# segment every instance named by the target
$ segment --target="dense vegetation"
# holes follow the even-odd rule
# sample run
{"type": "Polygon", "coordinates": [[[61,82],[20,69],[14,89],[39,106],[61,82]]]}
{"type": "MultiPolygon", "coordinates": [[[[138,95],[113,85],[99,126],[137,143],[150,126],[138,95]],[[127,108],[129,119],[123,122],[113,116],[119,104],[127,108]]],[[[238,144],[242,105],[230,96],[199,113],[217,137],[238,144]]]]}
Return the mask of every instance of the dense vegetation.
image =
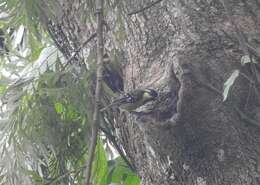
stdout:
{"type": "MultiPolygon", "coordinates": [[[[56,2],[50,1],[45,3],[33,0],[11,0],[5,1],[1,0],[0,5],[1,12],[0,33],[1,75],[1,96],[2,94],[0,141],[1,152],[0,169],[0,184],[19,184],[23,185],[36,184],[84,184],[84,172],[88,155],[88,144],[91,133],[90,124],[92,120],[93,108],[93,78],[95,74],[95,54],[89,55],[85,67],[79,68],[72,65],[68,65],[68,61],[55,45],[46,28],[46,19],[55,21],[52,16],[53,8],[57,6],[56,2]],[[49,17],[44,17],[47,13],[49,17]]],[[[116,184],[139,184],[139,179],[117,153],[105,133],[101,131],[98,136],[92,175],[95,185],[116,184]]],[[[109,97],[116,95],[103,83],[109,97]]],[[[112,120],[103,116],[103,125],[112,120]]],[[[83,19],[89,19],[88,14],[83,19]]],[[[88,5],[93,6],[91,0],[88,5]]]]}

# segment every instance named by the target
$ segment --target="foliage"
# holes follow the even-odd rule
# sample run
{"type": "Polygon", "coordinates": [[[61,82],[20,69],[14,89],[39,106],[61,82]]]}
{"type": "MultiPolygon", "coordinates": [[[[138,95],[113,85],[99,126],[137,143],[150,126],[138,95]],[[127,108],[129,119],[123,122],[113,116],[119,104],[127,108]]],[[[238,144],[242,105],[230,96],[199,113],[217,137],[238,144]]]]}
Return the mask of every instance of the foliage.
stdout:
{"type": "MultiPolygon", "coordinates": [[[[63,69],[65,62],[64,57],[53,45],[42,23],[51,20],[56,21],[54,11],[58,5],[56,1],[24,0],[0,0],[0,9],[5,15],[1,17],[0,27],[4,32],[5,44],[8,49],[1,56],[1,78],[0,89],[2,100],[0,130],[0,149],[1,153],[0,168],[0,184],[19,184],[23,185],[36,184],[84,184],[84,172],[88,151],[88,140],[90,136],[90,123],[92,119],[93,96],[92,92],[92,70],[80,70],[73,68],[63,69]]],[[[114,184],[139,184],[139,178],[130,170],[121,157],[109,160],[104,144],[107,140],[99,136],[94,165],[93,179],[97,185],[114,184]]],[[[94,59],[90,57],[87,62],[94,59]]]]}
{"type": "Polygon", "coordinates": [[[231,75],[224,84],[223,100],[224,101],[227,99],[229,91],[232,86],[239,75],[239,70],[234,70],[232,74],[231,75]]]}
{"type": "MultiPolygon", "coordinates": [[[[36,184],[54,183],[55,184],[63,184],[72,183],[83,184],[83,176],[84,166],[87,155],[87,143],[85,142],[89,137],[89,123],[91,119],[92,112],[92,99],[89,85],[90,78],[89,73],[85,72],[79,76],[70,71],[66,72],[57,70],[53,64],[52,67],[46,65],[45,71],[41,74],[35,73],[31,73],[32,76],[26,77],[31,80],[24,85],[25,81],[20,79],[13,85],[9,87],[7,92],[12,92],[12,94],[7,93],[4,97],[8,99],[5,119],[2,123],[1,128],[5,136],[1,142],[6,143],[3,147],[2,159],[8,159],[11,153],[17,159],[11,168],[8,168],[13,174],[2,179],[2,184],[8,184],[8,180],[23,184],[29,184],[28,174],[36,184]],[[17,169],[22,169],[23,173],[22,173],[17,169]]],[[[108,173],[109,164],[101,138],[97,147],[94,173],[96,184],[108,184],[113,181],[113,177],[109,180],[108,176],[115,173],[108,173]]],[[[111,169],[121,169],[126,175],[120,179],[123,181],[131,179],[125,171],[129,168],[122,168],[117,165],[112,165],[111,169]]],[[[7,174],[5,161],[11,160],[3,160],[1,166],[7,174]]],[[[48,57],[50,63],[55,58],[48,57]]],[[[46,54],[46,49],[43,49],[42,55],[46,54]]],[[[57,58],[52,62],[57,62],[57,58]]],[[[37,70],[41,71],[37,65],[37,70]]],[[[117,177],[116,181],[121,178],[117,177]]],[[[122,177],[122,174],[117,175],[122,177]]]]}

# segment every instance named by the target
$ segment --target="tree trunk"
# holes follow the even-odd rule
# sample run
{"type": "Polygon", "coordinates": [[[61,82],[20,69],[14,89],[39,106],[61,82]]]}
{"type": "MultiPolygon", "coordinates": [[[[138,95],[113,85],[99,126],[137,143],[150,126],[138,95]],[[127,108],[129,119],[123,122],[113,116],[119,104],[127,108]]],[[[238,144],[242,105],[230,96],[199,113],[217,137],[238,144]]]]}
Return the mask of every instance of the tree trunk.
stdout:
{"type": "MultiPolygon", "coordinates": [[[[260,184],[260,127],[251,123],[260,123],[260,109],[259,92],[259,82],[257,78],[259,64],[251,63],[241,66],[241,57],[251,52],[248,45],[256,48],[259,43],[254,36],[259,34],[260,17],[260,0],[227,0],[219,1],[203,0],[199,1],[191,0],[167,0],[145,2],[137,0],[123,2],[122,12],[133,12],[133,15],[120,14],[124,20],[125,40],[117,42],[114,28],[118,28],[118,13],[114,12],[107,14],[107,25],[106,50],[121,49],[127,62],[124,67],[125,91],[135,88],[151,87],[159,92],[159,99],[154,103],[147,105],[153,112],[137,117],[128,113],[127,119],[119,123],[120,129],[120,138],[127,154],[136,168],[142,180],[142,185],[182,185],[245,185],[260,184]],[[224,83],[235,69],[239,69],[241,73],[232,87],[226,102],[223,102],[222,92],[224,83]],[[251,117],[244,117],[248,112],[251,117]]],[[[58,22],[67,36],[73,35],[71,47],[78,46],[92,33],[93,27],[78,21],[84,12],[79,11],[82,6],[80,1],[75,0],[63,2],[63,15],[58,22]],[[75,33],[75,26],[81,30],[75,33]]]]}

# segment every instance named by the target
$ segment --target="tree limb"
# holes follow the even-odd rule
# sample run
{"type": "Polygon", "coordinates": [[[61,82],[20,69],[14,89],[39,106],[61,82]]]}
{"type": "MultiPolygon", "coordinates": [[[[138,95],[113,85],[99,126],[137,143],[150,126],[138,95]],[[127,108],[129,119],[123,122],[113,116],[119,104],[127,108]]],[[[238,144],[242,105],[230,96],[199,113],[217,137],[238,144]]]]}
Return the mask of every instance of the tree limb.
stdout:
{"type": "Polygon", "coordinates": [[[72,63],[71,62],[76,56],[80,50],[84,47],[85,47],[85,45],[98,35],[96,34],[98,33],[93,33],[84,43],[83,41],[83,44],[76,49],[71,57],[68,59],[66,64],[62,67],[62,72],[68,65],[68,64],[72,63]]]}
{"type": "Polygon", "coordinates": [[[133,172],[136,172],[136,169],[135,168],[126,157],[126,156],[121,148],[118,144],[114,136],[103,128],[101,127],[100,126],[100,130],[105,133],[106,136],[114,146],[118,152],[119,154],[125,162],[133,172]]]}
{"type": "Polygon", "coordinates": [[[103,0],[96,0],[96,6],[97,26],[97,73],[96,71],[97,76],[97,80],[95,92],[95,101],[93,117],[92,128],[92,133],[90,147],[88,153],[89,153],[89,157],[87,161],[86,168],[86,185],[90,185],[90,181],[92,165],[93,160],[97,141],[98,130],[99,126],[98,120],[99,116],[100,102],[101,87],[103,75],[103,24],[103,0]]]}
{"type": "MultiPolygon", "coordinates": [[[[242,120],[247,122],[260,128],[260,123],[259,123],[255,120],[251,118],[247,115],[239,108],[235,105],[231,105],[238,114],[242,120]]],[[[211,91],[216,93],[218,95],[222,97],[223,96],[221,91],[216,88],[210,84],[197,81],[196,79],[195,82],[196,82],[200,85],[211,91]]]]}
{"type": "Polygon", "coordinates": [[[158,0],[154,2],[153,2],[147,6],[138,10],[133,11],[133,12],[128,13],[128,16],[132,16],[131,15],[137,14],[146,10],[157,4],[161,2],[163,0],[158,0]]]}
{"type": "Polygon", "coordinates": [[[73,173],[77,173],[76,174],[83,170],[83,169],[87,167],[85,166],[80,167],[79,169],[71,171],[69,171],[65,173],[54,178],[49,182],[44,184],[45,185],[50,185],[54,184],[59,181],[66,177],[68,175],[73,173]]]}

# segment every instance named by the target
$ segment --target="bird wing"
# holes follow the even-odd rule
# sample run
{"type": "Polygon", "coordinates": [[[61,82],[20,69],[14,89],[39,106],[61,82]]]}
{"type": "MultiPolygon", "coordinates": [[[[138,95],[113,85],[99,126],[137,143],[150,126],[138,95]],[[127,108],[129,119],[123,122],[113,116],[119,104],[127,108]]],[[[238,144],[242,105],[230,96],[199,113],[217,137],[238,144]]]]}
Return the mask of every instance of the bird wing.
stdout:
{"type": "Polygon", "coordinates": [[[116,98],[113,102],[113,104],[118,105],[124,104],[127,103],[133,103],[134,102],[134,98],[131,94],[127,93],[125,94],[121,97],[117,99],[116,98]]]}
{"type": "Polygon", "coordinates": [[[128,103],[132,103],[134,102],[134,98],[131,94],[127,93],[118,98],[114,100],[113,101],[112,103],[105,107],[100,110],[102,112],[109,108],[110,107],[114,106],[128,103]]]}

